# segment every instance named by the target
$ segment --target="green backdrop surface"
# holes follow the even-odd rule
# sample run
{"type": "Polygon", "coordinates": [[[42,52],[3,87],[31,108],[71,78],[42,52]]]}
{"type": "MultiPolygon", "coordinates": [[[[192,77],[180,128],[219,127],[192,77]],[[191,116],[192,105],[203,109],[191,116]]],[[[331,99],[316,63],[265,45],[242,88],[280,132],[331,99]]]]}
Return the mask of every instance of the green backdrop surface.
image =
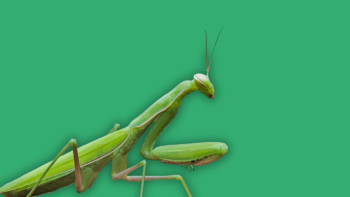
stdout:
{"type": "MultiPolygon", "coordinates": [[[[157,140],[156,146],[172,144],[212,141],[225,142],[229,148],[227,155],[212,164],[196,168],[191,172],[180,166],[162,164],[158,161],[148,161],[146,175],[162,175],[179,174],[183,176],[193,196],[229,196],[246,197],[267,196],[271,197],[294,196],[350,196],[349,121],[349,34],[349,5],[343,1],[198,1],[194,2],[180,1],[168,2],[62,1],[58,2],[36,1],[17,1],[12,3],[0,1],[0,171],[0,185],[7,183],[51,160],[71,138],[75,138],[80,146],[105,135],[116,121],[124,127],[154,102],[182,81],[191,80],[196,73],[205,73],[205,41],[204,30],[208,31],[208,51],[212,51],[219,29],[224,27],[215,52],[209,76],[217,93],[212,101],[198,91],[185,98],[176,117],[157,140]]],[[[110,163],[99,175],[93,186],[82,194],[76,193],[74,185],[43,195],[48,197],[61,196],[139,196],[140,184],[121,181],[112,181],[110,177],[110,163]]],[[[179,181],[154,181],[145,183],[144,196],[187,196],[179,181]]],[[[133,165],[142,160],[139,150],[146,135],[144,135],[130,152],[128,166],[133,165]]],[[[142,174],[139,168],[133,175],[142,174]]]]}

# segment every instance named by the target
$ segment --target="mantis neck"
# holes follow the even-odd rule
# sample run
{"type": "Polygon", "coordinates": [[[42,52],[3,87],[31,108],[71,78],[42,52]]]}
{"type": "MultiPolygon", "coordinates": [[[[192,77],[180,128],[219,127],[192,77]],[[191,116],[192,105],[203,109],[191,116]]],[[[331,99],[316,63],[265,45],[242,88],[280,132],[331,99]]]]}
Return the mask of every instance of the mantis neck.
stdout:
{"type": "Polygon", "coordinates": [[[187,80],[182,82],[178,85],[171,91],[167,94],[173,98],[177,96],[177,95],[179,96],[176,99],[176,100],[181,102],[183,98],[192,92],[193,92],[199,89],[198,88],[193,79],[192,81],[187,80]],[[184,91],[179,95],[178,95],[181,91],[184,91]]]}
{"type": "Polygon", "coordinates": [[[170,92],[159,99],[140,115],[132,121],[129,125],[131,127],[146,127],[150,125],[153,121],[152,118],[154,118],[160,111],[164,111],[168,108],[178,108],[181,104],[182,99],[187,95],[192,92],[198,89],[198,88],[194,81],[193,80],[191,81],[186,81],[182,82],[178,85],[172,90],[170,92]]]}

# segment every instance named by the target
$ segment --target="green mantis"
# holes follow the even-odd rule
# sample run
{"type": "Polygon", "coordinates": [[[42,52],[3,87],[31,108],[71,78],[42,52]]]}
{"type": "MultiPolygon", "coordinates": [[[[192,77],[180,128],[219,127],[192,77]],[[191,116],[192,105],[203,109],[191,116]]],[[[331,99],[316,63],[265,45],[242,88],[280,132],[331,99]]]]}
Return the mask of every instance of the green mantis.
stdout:
{"type": "Polygon", "coordinates": [[[208,164],[217,160],[227,153],[228,148],[225,143],[213,142],[197,143],[177,145],[171,145],[154,148],[155,141],[163,130],[172,120],[175,116],[181,104],[182,99],[190,93],[198,90],[212,100],[215,94],[214,88],[208,77],[211,61],[221,30],[219,34],[212,53],[209,64],[206,57],[207,71],[207,75],[199,74],[194,74],[194,79],[182,82],[168,93],[159,99],[140,115],[136,118],[126,127],[121,129],[119,124],[115,124],[108,134],[79,148],[75,139],[69,141],[52,161],[30,172],[0,188],[0,192],[9,197],[31,196],[35,196],[54,191],[58,189],[75,183],[76,190],[80,193],[91,187],[97,177],[99,172],[110,162],[112,162],[112,169],[111,176],[113,180],[123,180],[133,182],[141,182],[141,189],[140,196],[142,196],[145,181],[158,180],[177,180],[181,181],[188,195],[192,196],[184,180],[180,175],[160,176],[146,176],[146,160],[144,160],[131,167],[127,167],[127,163],[128,153],[137,141],[139,137],[143,135],[148,128],[153,124],[141,148],[141,155],[146,159],[151,160],[158,160],[165,164],[186,165],[190,166],[192,165],[199,166],[208,164]],[[141,176],[128,176],[129,173],[142,166],[143,171],[141,176]],[[65,154],[64,153],[71,145],[73,150],[65,154]]]}

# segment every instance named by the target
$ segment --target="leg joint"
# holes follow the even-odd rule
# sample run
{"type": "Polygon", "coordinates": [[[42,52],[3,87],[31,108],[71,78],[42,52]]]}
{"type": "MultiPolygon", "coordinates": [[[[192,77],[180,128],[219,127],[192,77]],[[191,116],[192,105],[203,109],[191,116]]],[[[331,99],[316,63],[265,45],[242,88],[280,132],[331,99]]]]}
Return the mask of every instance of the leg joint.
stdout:
{"type": "Polygon", "coordinates": [[[178,175],[173,175],[173,178],[176,180],[183,180],[182,176],[178,175]]]}
{"type": "Polygon", "coordinates": [[[147,162],[145,161],[147,160],[143,160],[138,164],[141,166],[145,166],[147,162]]]}
{"type": "Polygon", "coordinates": [[[75,145],[76,147],[77,143],[76,139],[71,139],[69,142],[70,145],[74,146],[75,145]]]}

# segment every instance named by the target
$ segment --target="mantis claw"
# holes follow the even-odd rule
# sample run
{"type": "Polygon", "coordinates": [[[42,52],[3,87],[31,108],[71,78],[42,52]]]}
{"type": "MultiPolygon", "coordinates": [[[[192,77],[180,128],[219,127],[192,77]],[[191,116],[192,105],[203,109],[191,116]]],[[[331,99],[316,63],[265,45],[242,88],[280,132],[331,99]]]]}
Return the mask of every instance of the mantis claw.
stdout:
{"type": "MultiPolygon", "coordinates": [[[[186,170],[187,169],[191,172],[192,169],[194,172],[194,168],[193,165],[185,165],[186,170]]],[[[184,166],[183,164],[182,166],[184,166]]]]}

